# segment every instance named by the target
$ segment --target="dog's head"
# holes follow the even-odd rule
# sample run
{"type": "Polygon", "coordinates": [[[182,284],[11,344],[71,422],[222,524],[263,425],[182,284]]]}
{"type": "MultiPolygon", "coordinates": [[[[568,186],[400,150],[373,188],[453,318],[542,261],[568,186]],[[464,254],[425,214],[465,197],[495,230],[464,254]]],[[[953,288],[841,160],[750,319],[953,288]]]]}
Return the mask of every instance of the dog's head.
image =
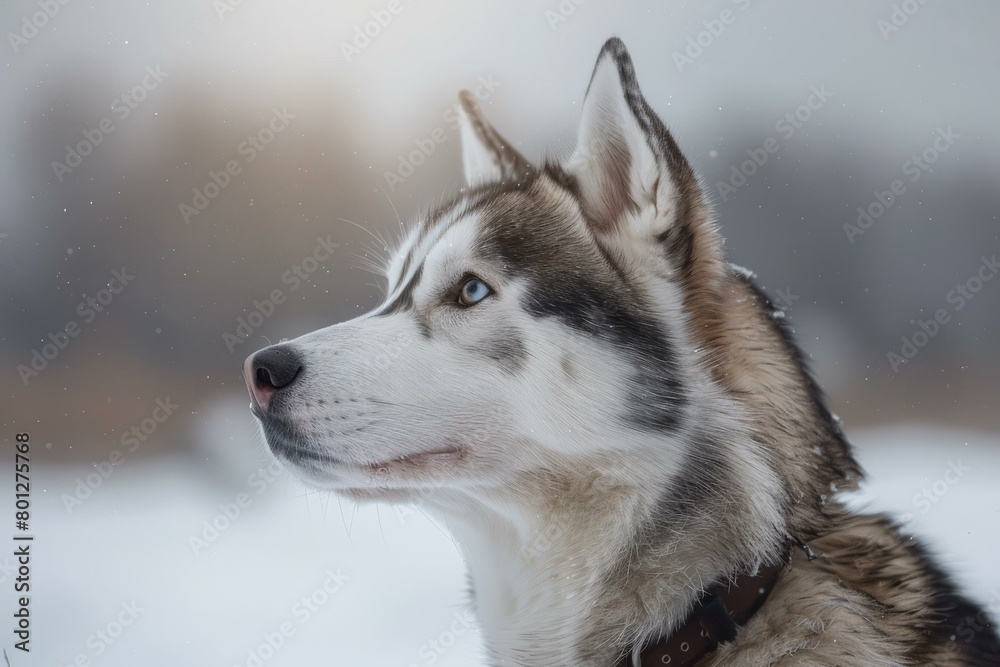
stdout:
{"type": "Polygon", "coordinates": [[[309,483],[362,499],[404,500],[429,490],[518,488],[515,480],[574,467],[663,484],[716,429],[741,430],[738,422],[745,410],[731,395],[738,388],[720,386],[719,300],[733,282],[696,176],[669,132],[642,96],[629,56],[620,40],[612,39],[602,49],[585,97],[576,150],[564,163],[532,165],[486,122],[470,95],[461,95],[463,157],[467,186],[455,199],[418,221],[388,266],[388,299],[371,313],[265,349],[247,358],[244,371],[258,417],[271,450],[309,483]]]}

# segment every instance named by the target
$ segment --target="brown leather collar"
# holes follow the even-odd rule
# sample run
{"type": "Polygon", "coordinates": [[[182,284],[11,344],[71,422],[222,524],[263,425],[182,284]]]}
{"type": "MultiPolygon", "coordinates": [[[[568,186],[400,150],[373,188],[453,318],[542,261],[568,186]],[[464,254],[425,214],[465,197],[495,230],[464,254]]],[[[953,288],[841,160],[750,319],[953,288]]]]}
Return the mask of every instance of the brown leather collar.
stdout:
{"type": "Polygon", "coordinates": [[[666,664],[672,667],[690,667],[724,643],[735,638],[738,626],[744,626],[761,607],[774,587],[782,570],[789,564],[787,555],[776,565],[761,568],[755,575],[740,575],[731,584],[727,582],[718,583],[706,590],[685,622],[672,634],[650,643],[641,649],[638,662],[633,661],[631,654],[622,659],[618,667],[659,667],[666,664]]]}

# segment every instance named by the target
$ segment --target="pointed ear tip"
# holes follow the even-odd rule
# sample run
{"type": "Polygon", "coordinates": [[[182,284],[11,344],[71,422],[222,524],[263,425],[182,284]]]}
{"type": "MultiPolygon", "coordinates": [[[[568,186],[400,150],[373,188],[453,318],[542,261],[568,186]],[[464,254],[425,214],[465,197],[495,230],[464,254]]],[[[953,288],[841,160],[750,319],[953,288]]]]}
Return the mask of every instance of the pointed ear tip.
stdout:
{"type": "Polygon", "coordinates": [[[629,52],[623,41],[619,37],[615,36],[608,39],[602,47],[597,59],[597,66],[600,66],[604,61],[609,59],[619,66],[623,63],[631,64],[631,57],[629,52]]]}
{"type": "Polygon", "coordinates": [[[460,105],[463,109],[470,112],[476,108],[477,102],[473,93],[466,89],[461,89],[458,94],[458,97],[460,105]]]}
{"type": "Polygon", "coordinates": [[[592,90],[598,88],[608,93],[619,88],[638,87],[633,61],[623,41],[619,37],[615,36],[608,39],[604,44],[599,54],[585,94],[585,99],[591,95],[592,90]]]}
{"type": "Polygon", "coordinates": [[[613,36],[606,40],[606,41],[602,47],[601,54],[609,53],[613,55],[628,55],[628,51],[622,39],[617,36],[613,36]]]}
{"type": "Polygon", "coordinates": [[[627,78],[627,72],[633,71],[632,59],[623,41],[618,36],[613,36],[605,42],[598,55],[591,78],[591,82],[588,86],[588,93],[596,78],[601,78],[605,80],[612,78],[616,79],[627,78]]]}

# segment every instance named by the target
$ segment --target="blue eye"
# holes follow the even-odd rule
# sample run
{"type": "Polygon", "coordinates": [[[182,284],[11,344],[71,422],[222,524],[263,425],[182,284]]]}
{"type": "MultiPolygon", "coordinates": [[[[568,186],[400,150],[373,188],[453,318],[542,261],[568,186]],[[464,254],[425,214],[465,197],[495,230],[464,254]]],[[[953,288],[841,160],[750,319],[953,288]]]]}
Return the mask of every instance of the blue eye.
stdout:
{"type": "Polygon", "coordinates": [[[481,301],[493,292],[486,283],[477,278],[471,278],[464,283],[461,288],[458,299],[459,303],[464,306],[472,306],[481,301]]]}

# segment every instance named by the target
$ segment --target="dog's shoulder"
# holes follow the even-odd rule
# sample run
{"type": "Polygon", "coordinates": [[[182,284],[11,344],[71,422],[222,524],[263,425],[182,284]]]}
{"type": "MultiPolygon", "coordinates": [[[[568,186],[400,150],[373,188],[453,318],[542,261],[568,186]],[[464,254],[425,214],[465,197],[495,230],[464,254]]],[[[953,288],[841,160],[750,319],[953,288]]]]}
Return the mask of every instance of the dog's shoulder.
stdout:
{"type": "Polygon", "coordinates": [[[1000,664],[1000,644],[995,625],[987,612],[964,597],[920,542],[902,532],[890,518],[882,515],[844,515],[836,522],[837,528],[808,543],[812,558],[803,550],[793,553],[791,563],[764,607],[731,645],[722,648],[708,665],[715,667],[758,664],[787,665],[791,664],[993,666],[1000,664]]]}

